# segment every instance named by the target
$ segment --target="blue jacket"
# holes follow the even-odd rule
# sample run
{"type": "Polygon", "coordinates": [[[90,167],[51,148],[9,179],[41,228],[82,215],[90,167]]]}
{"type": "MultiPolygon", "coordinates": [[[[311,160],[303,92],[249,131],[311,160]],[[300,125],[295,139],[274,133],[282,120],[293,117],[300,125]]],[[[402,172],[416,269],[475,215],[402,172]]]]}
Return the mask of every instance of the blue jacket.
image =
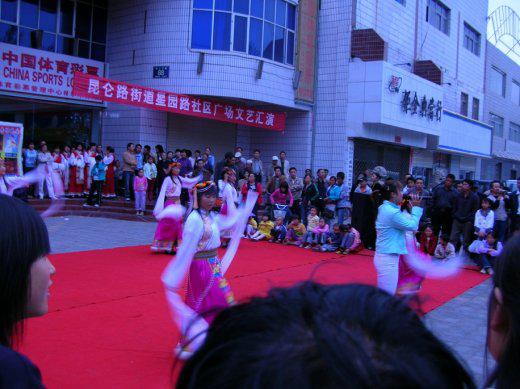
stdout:
{"type": "Polygon", "coordinates": [[[385,200],[378,210],[378,214],[376,222],[376,230],[377,234],[376,243],[376,253],[387,254],[407,254],[405,239],[405,231],[416,231],[424,209],[417,207],[412,207],[411,217],[402,212],[399,206],[395,204],[385,200]]]}
{"type": "Polygon", "coordinates": [[[339,185],[334,184],[334,185],[328,188],[327,192],[327,196],[328,196],[330,200],[335,202],[339,200],[341,196],[341,187],[337,186],[339,185]]]}
{"type": "Polygon", "coordinates": [[[97,162],[92,169],[91,175],[92,175],[93,180],[98,181],[105,181],[106,175],[106,165],[102,162],[97,162]]]}

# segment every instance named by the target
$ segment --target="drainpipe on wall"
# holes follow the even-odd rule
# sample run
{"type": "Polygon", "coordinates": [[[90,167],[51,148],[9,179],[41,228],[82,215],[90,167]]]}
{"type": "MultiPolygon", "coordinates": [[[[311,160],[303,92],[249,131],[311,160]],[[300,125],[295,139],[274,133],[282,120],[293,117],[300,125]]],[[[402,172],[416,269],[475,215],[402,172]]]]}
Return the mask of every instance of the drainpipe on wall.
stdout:
{"type": "Polygon", "coordinates": [[[318,80],[319,60],[318,62],[319,54],[319,28],[320,24],[319,21],[321,6],[321,0],[318,0],[317,18],[316,25],[315,47],[316,49],[314,63],[315,68],[314,81],[314,103],[311,112],[312,116],[311,121],[311,156],[310,165],[313,172],[315,169],[315,161],[314,152],[316,140],[316,116],[317,98],[318,80]]]}

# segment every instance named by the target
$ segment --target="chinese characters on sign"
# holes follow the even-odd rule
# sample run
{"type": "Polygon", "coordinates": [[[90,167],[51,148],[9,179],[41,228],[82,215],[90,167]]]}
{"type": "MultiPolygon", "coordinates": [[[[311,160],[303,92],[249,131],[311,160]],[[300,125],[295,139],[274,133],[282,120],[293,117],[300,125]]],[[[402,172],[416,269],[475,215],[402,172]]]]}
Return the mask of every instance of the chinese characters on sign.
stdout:
{"type": "Polygon", "coordinates": [[[422,116],[431,121],[435,120],[440,122],[442,118],[442,100],[436,100],[433,98],[429,98],[425,95],[418,97],[417,92],[413,92],[405,89],[402,93],[401,106],[402,111],[407,114],[422,116]]]}
{"type": "Polygon", "coordinates": [[[72,85],[74,72],[79,72],[102,77],[104,73],[104,64],[101,62],[64,55],[7,44],[0,43],[1,60],[0,65],[0,89],[23,93],[43,95],[61,98],[72,98],[72,85]]]}
{"type": "Polygon", "coordinates": [[[78,72],[74,73],[73,94],[75,96],[136,106],[215,120],[280,131],[285,130],[285,112],[274,112],[212,101],[205,99],[142,87],[121,82],[102,78],[88,74],[78,72]]]}

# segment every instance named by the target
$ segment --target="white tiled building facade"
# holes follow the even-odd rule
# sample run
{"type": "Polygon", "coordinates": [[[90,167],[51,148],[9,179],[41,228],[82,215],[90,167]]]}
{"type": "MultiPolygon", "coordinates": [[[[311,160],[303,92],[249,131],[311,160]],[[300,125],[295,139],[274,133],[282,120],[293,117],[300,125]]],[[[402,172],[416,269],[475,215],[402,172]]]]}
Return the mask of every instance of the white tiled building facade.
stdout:
{"type": "Polygon", "coordinates": [[[520,66],[491,44],[487,43],[486,86],[484,112],[485,122],[493,126],[493,159],[483,161],[482,170],[482,178],[504,180],[520,178],[520,66]]]}

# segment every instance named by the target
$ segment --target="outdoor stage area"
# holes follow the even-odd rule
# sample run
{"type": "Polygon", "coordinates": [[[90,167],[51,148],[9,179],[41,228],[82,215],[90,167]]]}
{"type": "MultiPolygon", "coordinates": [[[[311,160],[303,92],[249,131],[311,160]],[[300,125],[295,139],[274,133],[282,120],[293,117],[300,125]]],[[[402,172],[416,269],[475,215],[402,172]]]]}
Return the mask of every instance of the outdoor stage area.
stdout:
{"type": "MultiPolygon", "coordinates": [[[[51,290],[49,315],[28,321],[21,351],[29,356],[41,369],[46,386],[50,388],[163,388],[172,387],[173,348],[178,340],[178,333],[170,317],[160,279],[161,273],[171,256],[151,254],[148,245],[51,255],[51,259],[57,270],[51,290]]],[[[228,273],[227,277],[238,300],[242,301],[253,295],[261,295],[274,286],[287,286],[299,281],[310,279],[326,283],[360,283],[375,284],[376,278],[371,252],[367,251],[355,256],[343,256],[332,253],[318,253],[298,248],[244,240],[228,273]]],[[[428,313],[488,278],[473,270],[463,270],[457,277],[440,281],[427,279],[420,294],[423,303],[422,310],[428,313]]]]}

